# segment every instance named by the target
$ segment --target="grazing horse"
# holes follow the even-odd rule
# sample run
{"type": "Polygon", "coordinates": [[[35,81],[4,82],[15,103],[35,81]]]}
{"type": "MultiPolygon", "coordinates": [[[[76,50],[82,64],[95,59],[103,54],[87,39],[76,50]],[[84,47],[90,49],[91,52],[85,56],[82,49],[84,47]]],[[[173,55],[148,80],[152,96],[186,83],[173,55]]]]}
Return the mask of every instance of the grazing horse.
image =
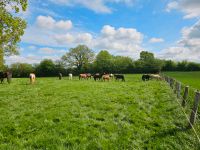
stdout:
{"type": "Polygon", "coordinates": [[[101,80],[102,76],[102,74],[98,73],[97,73],[93,75],[94,80],[96,81],[97,80],[101,80]]]}
{"type": "Polygon", "coordinates": [[[79,80],[82,79],[87,79],[87,74],[80,74],[79,76],[79,80]]]}
{"type": "Polygon", "coordinates": [[[85,75],[87,75],[87,79],[90,78],[91,80],[92,74],[88,73],[85,75]]]}
{"type": "Polygon", "coordinates": [[[59,75],[59,80],[63,79],[62,78],[62,73],[57,74],[59,75]]]}
{"type": "Polygon", "coordinates": [[[125,80],[124,75],[116,74],[114,74],[115,80],[119,80],[120,79],[125,82],[125,80]]]}
{"type": "Polygon", "coordinates": [[[112,73],[108,76],[111,76],[109,77],[113,79],[114,75],[112,73]]]}
{"type": "Polygon", "coordinates": [[[5,77],[6,79],[7,77],[7,82],[10,83],[11,82],[12,74],[13,73],[6,71],[8,72],[0,72],[0,76],[1,84],[3,83],[5,77]]]}
{"type": "Polygon", "coordinates": [[[108,82],[110,79],[110,75],[109,74],[105,74],[102,76],[104,82],[105,81],[107,80],[108,82]]]}
{"type": "Polygon", "coordinates": [[[150,75],[146,74],[142,75],[142,80],[145,81],[149,81],[150,79],[150,75]]]}
{"type": "Polygon", "coordinates": [[[69,80],[72,80],[73,76],[72,73],[69,73],[69,80]]]}
{"type": "Polygon", "coordinates": [[[30,79],[30,84],[34,84],[35,82],[36,77],[34,73],[30,73],[29,77],[30,79]]]}
{"type": "Polygon", "coordinates": [[[151,79],[162,80],[162,77],[158,74],[151,74],[149,75],[151,79]]]}

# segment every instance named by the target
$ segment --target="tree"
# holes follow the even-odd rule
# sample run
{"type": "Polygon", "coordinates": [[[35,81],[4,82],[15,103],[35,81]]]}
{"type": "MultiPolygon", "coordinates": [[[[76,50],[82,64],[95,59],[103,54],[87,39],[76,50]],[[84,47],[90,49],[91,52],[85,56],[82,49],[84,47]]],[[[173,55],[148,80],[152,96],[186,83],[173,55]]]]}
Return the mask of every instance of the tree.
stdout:
{"type": "Polygon", "coordinates": [[[31,64],[21,63],[14,63],[16,64],[12,64],[10,68],[12,72],[14,78],[15,77],[28,77],[31,72],[34,72],[34,69],[32,65],[31,64]]]}
{"type": "Polygon", "coordinates": [[[11,12],[8,11],[8,7],[15,11],[15,13],[18,13],[20,10],[25,11],[27,7],[27,0],[1,0],[0,3],[0,71],[3,67],[4,61],[4,56],[8,56],[14,54],[18,54],[17,45],[20,40],[20,37],[24,34],[24,30],[26,27],[26,22],[22,19],[19,17],[14,16],[11,12]]]}
{"type": "Polygon", "coordinates": [[[113,56],[107,51],[105,50],[101,50],[103,51],[100,51],[96,57],[94,64],[96,72],[102,72],[100,73],[106,72],[108,73],[109,71],[110,73],[113,67],[112,66],[112,60],[113,56]]]}
{"type": "Polygon", "coordinates": [[[147,51],[142,51],[140,54],[140,59],[141,61],[145,61],[154,59],[154,54],[147,51]]]}
{"type": "Polygon", "coordinates": [[[175,71],[177,67],[177,65],[174,61],[170,60],[166,60],[165,62],[164,60],[164,65],[162,69],[164,71],[175,71]]]}
{"type": "Polygon", "coordinates": [[[137,72],[144,73],[159,73],[161,70],[163,65],[163,61],[158,59],[154,58],[154,54],[146,51],[142,51],[140,54],[140,59],[134,64],[136,64],[136,68],[138,68],[137,72]]]}
{"type": "Polygon", "coordinates": [[[115,56],[113,59],[113,66],[114,64],[113,71],[115,73],[129,73],[133,72],[134,66],[133,60],[131,58],[122,56],[115,56]]]}
{"type": "Polygon", "coordinates": [[[188,63],[187,61],[180,61],[182,62],[178,62],[177,66],[177,70],[180,71],[187,71],[187,67],[188,63]]]}
{"type": "Polygon", "coordinates": [[[62,59],[68,67],[72,68],[76,68],[79,73],[84,70],[82,69],[85,67],[86,67],[93,61],[94,57],[94,52],[85,45],[78,45],[77,47],[73,48],[70,49],[69,52],[67,52],[63,57],[62,55],[62,59]]]}
{"type": "Polygon", "coordinates": [[[58,74],[58,72],[56,72],[55,66],[54,62],[50,59],[44,59],[44,60],[40,62],[40,63],[36,68],[36,75],[39,76],[45,77],[48,76],[54,76],[58,74]]]}

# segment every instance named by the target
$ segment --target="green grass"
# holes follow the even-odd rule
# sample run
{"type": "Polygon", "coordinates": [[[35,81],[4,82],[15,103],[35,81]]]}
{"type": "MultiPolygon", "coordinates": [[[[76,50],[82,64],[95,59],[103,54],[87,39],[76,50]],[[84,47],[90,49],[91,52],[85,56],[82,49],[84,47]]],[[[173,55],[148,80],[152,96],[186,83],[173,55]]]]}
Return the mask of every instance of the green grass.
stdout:
{"type": "Polygon", "coordinates": [[[188,85],[192,87],[200,90],[200,71],[195,71],[197,72],[167,72],[163,73],[165,74],[174,78],[175,78],[180,81],[186,85],[188,85]]]}
{"type": "Polygon", "coordinates": [[[165,82],[157,81],[142,82],[139,75],[126,75],[126,82],[94,82],[93,80],[83,81],[74,80],[70,81],[66,79],[60,81],[56,78],[38,78],[35,85],[27,85],[28,79],[14,79],[11,85],[6,84],[0,85],[0,149],[86,149],[90,150],[103,149],[184,149],[199,149],[200,147],[192,130],[185,129],[187,122],[184,116],[173,92],[165,82]]]}

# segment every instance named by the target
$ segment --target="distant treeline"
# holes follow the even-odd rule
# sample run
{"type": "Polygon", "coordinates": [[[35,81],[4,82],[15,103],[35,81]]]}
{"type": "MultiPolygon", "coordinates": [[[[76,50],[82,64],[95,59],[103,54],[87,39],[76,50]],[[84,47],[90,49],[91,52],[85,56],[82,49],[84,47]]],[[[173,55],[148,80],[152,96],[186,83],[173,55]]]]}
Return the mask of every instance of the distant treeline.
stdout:
{"type": "Polygon", "coordinates": [[[146,51],[141,51],[139,60],[133,60],[132,58],[123,56],[115,56],[111,55],[108,51],[104,50],[101,51],[95,56],[93,52],[87,46],[83,45],[78,45],[77,47],[69,49],[71,50],[67,53],[59,60],[55,62],[49,59],[45,59],[38,64],[33,65],[25,63],[16,63],[11,65],[8,69],[12,71],[14,77],[27,77],[30,72],[35,72],[37,76],[46,77],[57,76],[59,72],[64,75],[68,75],[68,73],[72,73],[75,75],[81,73],[112,73],[158,73],[161,71],[200,71],[200,64],[192,62],[183,61],[181,62],[177,62],[170,60],[163,60],[155,58],[154,54],[146,51]]]}

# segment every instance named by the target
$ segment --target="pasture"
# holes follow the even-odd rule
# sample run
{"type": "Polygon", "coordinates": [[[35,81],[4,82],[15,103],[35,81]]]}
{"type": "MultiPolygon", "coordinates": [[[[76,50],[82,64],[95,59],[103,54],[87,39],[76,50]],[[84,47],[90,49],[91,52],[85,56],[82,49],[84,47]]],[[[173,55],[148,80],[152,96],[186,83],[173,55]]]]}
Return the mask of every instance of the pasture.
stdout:
{"type": "MultiPolygon", "coordinates": [[[[91,150],[102,149],[184,149],[199,149],[200,147],[192,130],[186,129],[187,121],[184,116],[173,92],[165,82],[161,81],[155,81],[141,82],[141,75],[125,75],[126,82],[114,81],[106,82],[102,82],[91,80],[83,80],[79,81],[78,78],[69,81],[65,76],[62,81],[57,78],[37,78],[36,84],[32,85],[28,84],[29,79],[13,79],[12,84],[0,84],[0,149],[87,149],[91,150]]],[[[197,124],[194,128],[198,128],[197,124]]]]}
{"type": "Polygon", "coordinates": [[[165,74],[176,79],[180,81],[186,85],[188,85],[196,89],[199,89],[200,91],[200,71],[197,71],[193,72],[164,72],[164,74],[165,74]]]}

